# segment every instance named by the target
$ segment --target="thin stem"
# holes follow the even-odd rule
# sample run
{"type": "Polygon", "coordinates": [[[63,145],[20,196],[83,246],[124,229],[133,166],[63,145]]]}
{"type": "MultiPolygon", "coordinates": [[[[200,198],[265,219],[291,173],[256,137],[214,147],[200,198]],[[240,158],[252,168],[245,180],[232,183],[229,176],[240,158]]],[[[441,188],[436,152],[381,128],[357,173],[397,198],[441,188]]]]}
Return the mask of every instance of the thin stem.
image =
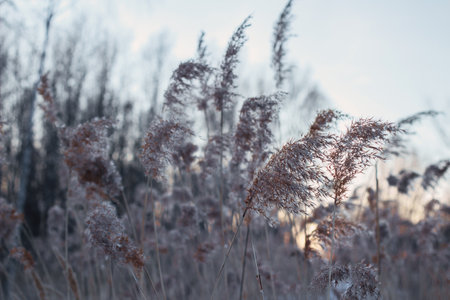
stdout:
{"type": "Polygon", "coordinates": [[[379,214],[379,191],[378,170],[378,163],[376,163],[375,166],[375,176],[376,186],[375,190],[376,208],[376,219],[375,217],[376,225],[376,234],[377,252],[377,256],[378,274],[379,280],[381,277],[381,265],[380,244],[380,235],[379,214]]]}
{"type": "MultiPolygon", "coordinates": [[[[295,225],[291,214],[287,214],[289,222],[291,229],[290,231],[292,239],[294,244],[296,244],[296,238],[298,234],[296,231],[295,225]]],[[[295,252],[295,256],[297,263],[297,272],[298,280],[301,280],[302,276],[301,275],[301,262],[299,256],[298,251],[295,252]]]]}
{"type": "Polygon", "coordinates": [[[311,249],[307,249],[310,247],[309,242],[310,244],[309,238],[307,234],[307,229],[308,217],[306,213],[307,212],[307,208],[305,204],[304,207],[305,212],[304,219],[304,224],[303,229],[305,238],[304,249],[304,269],[303,267],[304,273],[304,280],[306,280],[306,282],[309,282],[309,264],[308,258],[309,252],[306,252],[310,250],[311,249]]]}
{"type": "Polygon", "coordinates": [[[246,256],[248,244],[250,228],[250,224],[248,224],[247,227],[246,239],[245,244],[243,256],[242,268],[241,275],[240,290],[239,295],[239,299],[242,300],[243,288],[245,277],[245,276],[246,256]]]}
{"type": "MultiPolygon", "coordinates": [[[[66,263],[65,264],[65,273],[68,274],[68,234],[69,210],[69,206],[67,202],[66,203],[65,223],[65,238],[64,243],[65,259],[66,263]]],[[[69,300],[70,300],[70,284],[68,276],[66,277],[67,291],[66,298],[69,300]]]]}
{"type": "Polygon", "coordinates": [[[249,208],[247,206],[242,216],[239,223],[235,233],[234,234],[227,252],[220,268],[214,284],[210,299],[214,299],[214,293],[216,289],[218,283],[220,279],[225,265],[227,261],[231,250],[238,233],[239,233],[240,229],[241,226],[245,216],[249,208]]]}
{"type": "Polygon", "coordinates": [[[112,262],[113,261],[109,260],[109,273],[110,279],[109,279],[111,283],[111,300],[116,299],[115,291],[114,287],[113,274],[113,267],[112,262]]]}
{"type": "Polygon", "coordinates": [[[156,250],[157,261],[159,274],[163,295],[163,299],[166,300],[166,296],[164,282],[162,274],[161,261],[160,262],[159,248],[158,235],[156,223],[155,210],[155,204],[154,202],[152,189],[153,185],[153,181],[151,181],[150,190],[150,196],[152,207],[152,213],[154,232],[155,236],[156,250]]]}
{"type": "MultiPolygon", "coordinates": [[[[156,242],[156,249],[157,261],[159,273],[162,289],[163,289],[164,299],[166,299],[165,296],[164,284],[162,278],[162,274],[159,256],[159,250],[158,237],[155,218],[155,209],[153,201],[153,192],[152,194],[153,180],[152,182],[149,176],[147,179],[147,187],[144,198],[144,205],[142,215],[141,226],[140,239],[140,243],[143,248],[143,246],[145,231],[146,216],[148,201],[148,196],[150,192],[152,205],[153,224],[156,242]]],[[[153,281],[146,267],[144,265],[144,271],[151,284],[152,287],[158,299],[160,298],[153,281]]],[[[131,215],[128,204],[125,205],[126,209],[129,216],[131,215]]],[[[137,234],[133,226],[133,233],[137,239],[137,234]]],[[[123,198],[124,196],[125,203],[127,203],[127,201],[124,194],[122,192],[123,198]]]]}
{"type": "Polygon", "coordinates": [[[224,119],[223,112],[223,107],[220,112],[220,157],[219,166],[220,170],[219,179],[219,189],[220,211],[221,233],[221,238],[222,246],[223,246],[225,242],[224,231],[223,208],[223,188],[224,190],[223,183],[223,146],[223,117],[224,119]]]}
{"type": "Polygon", "coordinates": [[[261,276],[259,270],[259,268],[257,262],[257,258],[255,249],[253,241],[253,237],[251,240],[251,242],[252,250],[253,254],[256,271],[257,277],[256,275],[258,282],[260,291],[262,300],[264,300],[265,299],[264,294],[263,286],[262,285],[261,276]]]}
{"type": "Polygon", "coordinates": [[[334,241],[335,224],[336,210],[337,197],[336,196],[333,205],[332,225],[331,238],[331,247],[330,251],[329,268],[328,281],[329,295],[329,299],[331,300],[331,295],[332,291],[331,286],[331,275],[332,271],[333,263],[334,241]]]}
{"type": "MultiPolygon", "coordinates": [[[[122,190],[122,195],[126,212],[127,214],[129,224],[132,231],[133,236],[136,241],[138,240],[138,239],[135,226],[133,225],[135,224],[133,221],[128,203],[128,200],[124,192],[122,190]]],[[[142,244],[141,245],[142,247],[142,244]]]]}
{"type": "Polygon", "coordinates": [[[204,113],[205,123],[207,131],[207,140],[209,139],[210,135],[210,130],[209,125],[207,112],[207,108],[206,107],[203,111],[204,113]]]}
{"type": "MultiPolygon", "coordinates": [[[[220,170],[219,187],[220,210],[221,234],[222,250],[225,243],[225,231],[223,211],[224,199],[224,187],[223,164],[223,132],[224,114],[223,105],[220,112],[220,159],[219,166],[220,170]]],[[[225,286],[227,298],[229,298],[228,283],[228,279],[225,275],[225,286]]]]}
{"type": "MultiPolygon", "coordinates": [[[[306,214],[304,216],[304,224],[303,229],[305,238],[304,245],[304,250],[306,250],[308,245],[307,227],[307,224],[308,218],[306,214]]],[[[304,251],[305,256],[305,260],[307,259],[306,255],[306,251],[304,251]]],[[[306,204],[305,206],[305,213],[306,211],[306,204]]]]}
{"type": "MultiPolygon", "coordinates": [[[[141,220],[140,238],[140,242],[142,248],[143,246],[143,242],[145,234],[145,225],[147,212],[148,198],[150,182],[150,177],[148,177],[147,180],[147,187],[144,198],[144,203],[141,220]]],[[[150,186],[150,190],[152,189],[150,186]]],[[[150,183],[153,184],[153,182],[150,183]]]]}
{"type": "MultiPolygon", "coordinates": [[[[265,230],[266,246],[268,258],[271,263],[272,263],[271,256],[269,238],[268,226],[269,225],[265,224],[265,230]]],[[[271,281],[271,285],[273,298],[275,300],[277,300],[277,295],[275,287],[274,277],[272,273],[270,277],[271,281]]]]}
{"type": "Polygon", "coordinates": [[[139,291],[144,299],[146,300],[147,298],[144,293],[139,284],[139,282],[134,273],[130,268],[130,272],[132,276],[135,281],[136,285],[137,286],[139,291]]]}
{"type": "Polygon", "coordinates": [[[155,287],[153,280],[152,280],[150,275],[146,267],[144,265],[144,271],[151,284],[153,291],[154,291],[157,298],[160,299],[160,297],[155,287]]]}

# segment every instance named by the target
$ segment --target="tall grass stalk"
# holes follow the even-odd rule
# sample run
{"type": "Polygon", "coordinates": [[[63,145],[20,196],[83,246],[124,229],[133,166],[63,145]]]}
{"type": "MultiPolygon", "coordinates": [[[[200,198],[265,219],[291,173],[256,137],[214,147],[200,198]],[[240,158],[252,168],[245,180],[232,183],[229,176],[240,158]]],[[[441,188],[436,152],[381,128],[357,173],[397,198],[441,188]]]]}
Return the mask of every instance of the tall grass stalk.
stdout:
{"type": "Polygon", "coordinates": [[[329,267],[328,278],[328,290],[329,300],[331,300],[332,295],[331,276],[332,271],[333,267],[333,261],[335,237],[335,229],[336,209],[337,205],[336,204],[337,200],[336,197],[333,203],[332,225],[331,234],[331,246],[329,258],[329,264],[328,269],[329,267]]]}
{"type": "Polygon", "coordinates": [[[210,300],[214,299],[214,296],[218,283],[219,282],[226,263],[227,261],[235,240],[237,236],[240,231],[240,229],[246,214],[249,208],[247,207],[246,207],[236,229],[224,258],[222,263],[219,269],[219,271],[214,282],[213,288],[212,290],[210,300]]]}
{"type": "Polygon", "coordinates": [[[151,181],[150,188],[150,199],[152,207],[152,217],[154,230],[155,238],[156,253],[158,269],[161,285],[163,295],[163,299],[165,300],[167,299],[166,295],[165,288],[164,280],[162,270],[160,256],[159,248],[158,233],[156,219],[155,201],[154,200],[153,193],[152,188],[153,190],[153,181],[151,181]]]}
{"type": "Polygon", "coordinates": [[[378,169],[378,162],[376,162],[375,167],[375,191],[376,211],[375,220],[376,230],[376,234],[377,254],[376,252],[377,257],[378,277],[380,281],[381,279],[381,245],[380,247],[381,241],[380,231],[379,216],[379,190],[378,169]]]}
{"type": "Polygon", "coordinates": [[[248,243],[250,230],[250,224],[247,225],[247,230],[245,239],[245,243],[242,261],[242,266],[240,284],[239,299],[242,300],[244,283],[245,281],[245,274],[246,260],[248,243]]]}
{"type": "MultiPolygon", "coordinates": [[[[268,230],[268,226],[266,223],[264,226],[265,237],[267,253],[268,260],[272,263],[273,263],[270,248],[269,234],[268,230]]],[[[277,300],[277,295],[275,286],[274,275],[272,272],[270,275],[270,279],[272,291],[272,295],[274,300],[277,300]]]]}
{"type": "Polygon", "coordinates": [[[254,245],[253,238],[252,236],[251,241],[252,251],[255,265],[256,273],[256,278],[258,283],[260,295],[262,300],[266,299],[265,298],[264,291],[261,278],[261,274],[260,273],[258,264],[257,259],[256,251],[254,245]]]}

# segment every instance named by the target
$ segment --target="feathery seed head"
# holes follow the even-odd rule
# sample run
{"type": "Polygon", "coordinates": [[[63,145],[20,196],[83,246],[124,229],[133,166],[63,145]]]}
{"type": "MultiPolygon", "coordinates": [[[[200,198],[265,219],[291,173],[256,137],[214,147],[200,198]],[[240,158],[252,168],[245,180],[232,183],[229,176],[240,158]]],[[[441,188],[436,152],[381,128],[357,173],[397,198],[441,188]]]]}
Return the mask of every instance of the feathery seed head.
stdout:
{"type": "Polygon", "coordinates": [[[245,35],[245,31],[250,25],[251,16],[248,16],[235,31],[230,40],[223,60],[220,67],[218,80],[214,94],[215,105],[217,110],[220,111],[229,106],[232,100],[233,93],[232,91],[235,87],[235,80],[238,76],[234,72],[239,61],[238,54],[245,43],[247,39],[245,35]]]}
{"type": "Polygon", "coordinates": [[[293,1],[289,0],[286,4],[277,21],[274,28],[274,32],[272,48],[272,66],[275,71],[275,75],[276,87],[279,88],[283,82],[287,74],[290,70],[286,68],[284,60],[286,55],[286,43],[290,36],[289,31],[292,19],[292,5],[293,1]]]}
{"type": "Polygon", "coordinates": [[[151,176],[155,179],[161,179],[165,178],[165,168],[167,164],[173,161],[174,149],[187,135],[192,135],[192,131],[182,124],[172,120],[168,120],[158,119],[152,123],[145,136],[141,150],[140,157],[141,162],[144,167],[147,176],[151,176]]]}
{"type": "Polygon", "coordinates": [[[88,214],[86,221],[87,226],[85,233],[90,246],[96,249],[101,253],[110,257],[114,260],[127,264],[131,264],[135,269],[140,270],[144,267],[144,261],[143,250],[136,247],[133,244],[125,233],[125,229],[122,221],[118,219],[115,209],[109,202],[100,202],[88,214]]]}
{"type": "Polygon", "coordinates": [[[173,73],[171,77],[171,82],[164,95],[165,100],[164,103],[164,108],[168,109],[170,117],[181,116],[186,115],[185,110],[192,98],[193,90],[195,86],[195,80],[200,80],[213,71],[206,63],[190,60],[180,64],[176,70],[173,73]]]}

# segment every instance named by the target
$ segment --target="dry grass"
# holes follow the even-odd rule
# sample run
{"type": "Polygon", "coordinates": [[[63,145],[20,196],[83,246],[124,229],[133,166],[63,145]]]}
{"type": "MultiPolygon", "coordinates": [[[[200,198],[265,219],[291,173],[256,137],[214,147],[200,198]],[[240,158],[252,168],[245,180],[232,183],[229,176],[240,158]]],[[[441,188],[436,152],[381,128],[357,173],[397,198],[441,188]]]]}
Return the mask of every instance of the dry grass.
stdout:
{"type": "MultiPolygon", "coordinates": [[[[209,62],[204,33],[200,38],[196,58],[181,63],[172,74],[164,96],[164,107],[160,116],[152,112],[145,123],[145,130],[136,140],[128,131],[126,108],[118,123],[104,115],[75,125],[65,121],[64,100],[57,98],[56,80],[51,73],[43,76],[39,88],[46,127],[59,147],[46,162],[54,167],[55,200],[49,204],[36,196],[36,208],[41,215],[36,229],[28,211],[20,215],[13,206],[17,190],[10,186],[1,189],[0,208],[0,295],[6,299],[374,299],[444,299],[449,292],[450,209],[445,199],[436,199],[430,195],[444,180],[450,165],[449,160],[443,160],[429,166],[424,171],[406,170],[386,178],[376,175],[377,184],[370,182],[355,190],[352,183],[375,163],[387,159],[389,154],[401,155],[405,149],[405,136],[411,132],[409,126],[424,116],[435,116],[436,112],[422,112],[396,123],[366,118],[354,118],[331,108],[317,112],[306,131],[285,142],[278,150],[274,148],[274,124],[287,93],[280,92],[241,99],[237,71],[239,54],[247,39],[246,30],[250,25],[248,16],[237,28],[231,37],[223,58],[217,66],[209,62]],[[413,223],[401,210],[403,202],[391,197],[393,188],[418,203],[414,209],[421,212],[420,222],[413,223]],[[193,119],[189,112],[199,110],[205,119],[193,119]]],[[[274,88],[282,88],[289,73],[289,67],[285,66],[286,44],[289,34],[293,1],[288,1],[275,26],[272,63],[275,73],[274,88]]],[[[36,177],[45,177],[47,170],[36,162],[36,177]]],[[[3,163],[14,156],[9,149],[0,159],[3,163]]],[[[38,185],[29,187],[31,192],[48,187],[38,185]]],[[[54,149],[50,147],[37,149],[48,154],[54,149]]],[[[15,177],[5,165],[7,179],[15,177]]]]}

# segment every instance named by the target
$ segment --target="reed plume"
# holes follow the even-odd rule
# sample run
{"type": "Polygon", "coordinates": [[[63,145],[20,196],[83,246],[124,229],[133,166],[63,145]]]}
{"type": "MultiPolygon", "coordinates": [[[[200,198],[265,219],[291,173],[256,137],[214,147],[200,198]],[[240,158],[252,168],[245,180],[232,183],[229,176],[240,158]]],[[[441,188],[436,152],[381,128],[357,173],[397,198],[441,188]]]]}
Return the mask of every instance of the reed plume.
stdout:
{"type": "Polygon", "coordinates": [[[268,147],[272,144],[273,134],[270,126],[278,111],[281,101],[285,98],[285,93],[277,93],[269,96],[263,96],[246,99],[242,105],[238,121],[233,140],[233,155],[230,164],[230,168],[233,173],[232,184],[232,192],[238,197],[244,193],[248,184],[253,178],[256,171],[267,159],[270,154],[268,147]]]}
{"type": "Polygon", "coordinates": [[[206,63],[192,60],[190,60],[180,64],[173,72],[170,81],[170,83],[164,95],[164,109],[168,110],[170,118],[181,119],[186,119],[186,108],[193,102],[194,96],[194,90],[201,84],[195,82],[202,82],[202,79],[213,71],[206,63]]]}
{"type": "Polygon", "coordinates": [[[448,160],[442,160],[434,164],[429,165],[426,169],[423,175],[421,184],[424,189],[433,188],[434,188],[440,179],[444,177],[445,173],[447,172],[450,167],[450,159],[446,159],[448,160]]]}
{"type": "Polygon", "coordinates": [[[274,27],[274,33],[272,45],[272,67],[275,71],[275,79],[276,87],[280,88],[288,73],[290,69],[286,67],[285,59],[286,53],[286,44],[290,36],[289,32],[292,20],[292,8],[293,0],[289,0],[286,4],[277,21],[274,27]]]}
{"type": "Polygon", "coordinates": [[[120,196],[123,190],[121,177],[114,164],[109,158],[108,136],[108,132],[113,125],[112,121],[105,119],[96,119],[81,124],[74,128],[65,127],[62,131],[61,139],[63,143],[64,153],[64,159],[68,167],[77,173],[79,182],[92,191],[93,189],[100,195],[107,199],[114,199],[120,196]]]}
{"type": "Polygon", "coordinates": [[[328,275],[330,271],[335,294],[339,299],[366,299],[373,296],[376,300],[380,298],[379,283],[373,266],[361,262],[355,265],[338,265],[331,267],[324,267],[314,278],[310,286],[311,289],[318,293],[322,293],[327,288],[328,282],[328,275]]]}
{"type": "Polygon", "coordinates": [[[184,125],[174,120],[157,119],[151,124],[144,138],[139,157],[144,168],[146,175],[154,179],[165,179],[165,169],[168,164],[173,161],[175,153],[174,150],[179,143],[188,135],[192,135],[192,131],[184,125]]]}
{"type": "Polygon", "coordinates": [[[85,232],[89,245],[100,252],[101,254],[106,256],[117,262],[131,265],[138,271],[138,275],[142,271],[144,264],[144,259],[143,250],[136,247],[125,233],[125,229],[122,221],[118,219],[115,209],[109,202],[102,202],[95,205],[93,209],[88,214],[86,220],[87,227],[85,232]]]}
{"type": "Polygon", "coordinates": [[[333,137],[327,132],[331,123],[343,117],[341,113],[331,110],[326,110],[318,113],[310,128],[308,133],[298,140],[287,142],[280,150],[273,154],[263,168],[257,172],[249,189],[245,200],[246,206],[260,213],[273,224],[275,220],[270,216],[272,210],[276,208],[285,210],[289,213],[296,214],[305,213],[305,208],[315,207],[320,200],[325,198],[328,194],[326,187],[327,179],[323,164],[326,159],[325,152],[329,147],[333,137]]]}
{"type": "Polygon", "coordinates": [[[334,201],[335,205],[339,205],[345,196],[350,184],[357,174],[361,173],[372,164],[375,159],[383,159],[382,153],[385,145],[395,134],[399,133],[398,127],[393,124],[371,119],[361,119],[353,121],[344,134],[333,136],[331,147],[324,157],[324,162],[329,175],[329,180],[332,186],[334,201]]]}
{"type": "Polygon", "coordinates": [[[234,32],[228,44],[226,52],[218,72],[217,81],[214,94],[215,107],[217,111],[223,111],[224,108],[229,108],[232,102],[232,99],[234,95],[233,90],[236,86],[235,80],[237,79],[236,71],[236,67],[239,62],[238,55],[241,49],[247,40],[245,33],[245,31],[250,25],[251,16],[248,16],[234,32]]]}

